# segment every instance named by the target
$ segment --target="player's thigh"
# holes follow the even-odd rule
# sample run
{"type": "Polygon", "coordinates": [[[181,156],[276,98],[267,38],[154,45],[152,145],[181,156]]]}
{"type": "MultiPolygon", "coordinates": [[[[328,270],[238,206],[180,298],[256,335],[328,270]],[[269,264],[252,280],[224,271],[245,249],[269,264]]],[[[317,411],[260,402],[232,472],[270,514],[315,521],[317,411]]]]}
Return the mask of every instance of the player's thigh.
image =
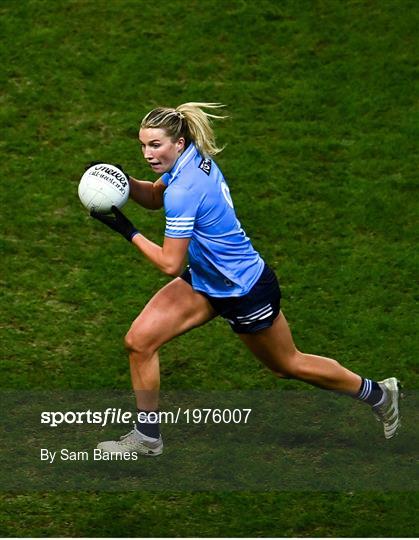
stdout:
{"type": "Polygon", "coordinates": [[[161,289],[153,296],[132,324],[126,338],[127,348],[147,347],[156,349],[174,337],[184,333],[211,320],[216,314],[209,302],[203,295],[195,291],[190,284],[181,278],[176,278],[161,289]]]}
{"type": "Polygon", "coordinates": [[[298,352],[294,343],[291,332],[285,317],[281,311],[270,328],[251,334],[239,334],[240,338],[253,353],[258,358],[268,367],[276,373],[288,374],[298,352]]]}

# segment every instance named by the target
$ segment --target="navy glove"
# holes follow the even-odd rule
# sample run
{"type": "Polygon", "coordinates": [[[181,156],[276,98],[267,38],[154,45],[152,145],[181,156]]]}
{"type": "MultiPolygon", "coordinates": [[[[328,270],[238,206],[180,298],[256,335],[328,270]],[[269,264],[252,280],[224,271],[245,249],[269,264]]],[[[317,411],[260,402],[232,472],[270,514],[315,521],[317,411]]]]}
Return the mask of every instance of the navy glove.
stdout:
{"type": "Polygon", "coordinates": [[[111,208],[113,215],[107,214],[103,214],[93,211],[90,212],[91,217],[100,221],[106,225],[113,230],[120,234],[130,242],[131,242],[133,237],[140,232],[136,228],[116,206],[112,206],[111,208]]]}

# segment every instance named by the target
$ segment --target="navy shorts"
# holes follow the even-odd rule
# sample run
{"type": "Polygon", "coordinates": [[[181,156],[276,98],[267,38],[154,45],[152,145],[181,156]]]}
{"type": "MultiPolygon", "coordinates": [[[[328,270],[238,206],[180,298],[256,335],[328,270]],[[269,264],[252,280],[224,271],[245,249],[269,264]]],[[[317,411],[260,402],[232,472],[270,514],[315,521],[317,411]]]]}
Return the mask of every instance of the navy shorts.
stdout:
{"type": "MultiPolygon", "coordinates": [[[[240,334],[251,334],[270,327],[280,312],[280,305],[281,293],[279,284],[275,274],[265,262],[265,266],[260,277],[247,294],[239,297],[213,297],[201,291],[198,291],[206,297],[216,312],[228,321],[233,331],[240,334]]],[[[192,278],[189,265],[180,277],[192,286],[192,278]]]]}

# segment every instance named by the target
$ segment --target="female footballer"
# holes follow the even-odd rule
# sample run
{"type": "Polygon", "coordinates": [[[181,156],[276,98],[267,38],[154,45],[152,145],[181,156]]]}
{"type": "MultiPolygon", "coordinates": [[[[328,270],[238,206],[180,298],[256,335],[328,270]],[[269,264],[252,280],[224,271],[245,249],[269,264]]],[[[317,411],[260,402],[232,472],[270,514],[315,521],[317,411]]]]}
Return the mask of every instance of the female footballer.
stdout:
{"type": "Polygon", "coordinates": [[[163,246],[159,246],[148,239],[114,206],[110,215],[91,213],[94,217],[122,235],[159,269],[174,278],[152,298],[134,321],[125,338],[129,355],[132,384],[137,400],[137,427],[119,440],[102,442],[97,447],[108,452],[134,451],[142,455],[157,456],[163,452],[163,443],[157,418],[160,379],[159,362],[159,348],[173,338],[205,323],[219,315],[227,320],[233,330],[256,357],[278,376],[300,380],[318,387],[351,396],[368,404],[383,423],[385,438],[393,438],[399,426],[399,382],[393,377],[379,382],[359,376],[332,359],[301,352],[296,348],[285,317],[280,308],[281,293],[277,279],[273,271],[253,247],[237,219],[227,183],[213,158],[221,149],[217,148],[211,122],[213,118],[223,118],[208,112],[222,106],[210,103],[187,103],[174,108],[157,108],[148,113],[141,122],[139,136],[143,156],[159,179],[153,183],[129,177],[131,199],[147,209],[165,208],[166,224],[163,246]],[[184,271],[186,255],[189,263],[184,271]]]}

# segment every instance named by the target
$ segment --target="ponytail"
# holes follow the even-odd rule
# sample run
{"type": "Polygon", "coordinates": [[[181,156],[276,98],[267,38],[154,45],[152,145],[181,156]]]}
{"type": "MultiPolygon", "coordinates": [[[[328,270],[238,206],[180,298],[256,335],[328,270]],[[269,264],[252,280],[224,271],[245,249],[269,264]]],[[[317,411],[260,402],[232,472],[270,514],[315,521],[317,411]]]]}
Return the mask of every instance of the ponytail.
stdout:
{"type": "Polygon", "coordinates": [[[191,102],[180,105],[176,109],[184,118],[188,127],[190,138],[195,144],[199,152],[204,156],[214,156],[224,149],[216,146],[215,137],[211,123],[211,119],[222,119],[226,117],[207,113],[202,108],[211,109],[217,109],[224,106],[216,103],[201,103],[191,102]]]}
{"type": "Polygon", "coordinates": [[[217,103],[210,103],[190,102],[180,105],[176,109],[164,108],[157,108],[148,113],[141,123],[141,128],[160,128],[165,130],[167,134],[175,141],[184,136],[187,145],[192,141],[202,156],[207,157],[213,156],[222,151],[223,149],[216,146],[215,137],[211,123],[213,119],[222,119],[226,117],[208,113],[202,109],[218,109],[225,106],[217,103]]]}

